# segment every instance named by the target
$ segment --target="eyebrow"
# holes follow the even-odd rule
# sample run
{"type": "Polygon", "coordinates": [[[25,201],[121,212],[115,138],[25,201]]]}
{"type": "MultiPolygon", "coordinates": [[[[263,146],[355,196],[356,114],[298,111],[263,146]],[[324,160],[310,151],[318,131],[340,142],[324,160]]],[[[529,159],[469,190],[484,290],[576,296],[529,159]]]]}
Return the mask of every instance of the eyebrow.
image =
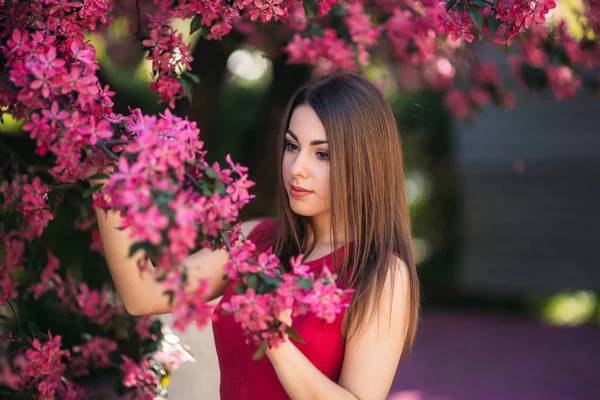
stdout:
{"type": "MultiPolygon", "coordinates": [[[[309,143],[313,146],[323,144],[328,144],[328,141],[326,140],[314,140],[309,143]]],[[[291,135],[293,139],[299,142],[298,138],[297,137],[290,128],[289,130],[288,128],[287,133],[291,135]]]]}

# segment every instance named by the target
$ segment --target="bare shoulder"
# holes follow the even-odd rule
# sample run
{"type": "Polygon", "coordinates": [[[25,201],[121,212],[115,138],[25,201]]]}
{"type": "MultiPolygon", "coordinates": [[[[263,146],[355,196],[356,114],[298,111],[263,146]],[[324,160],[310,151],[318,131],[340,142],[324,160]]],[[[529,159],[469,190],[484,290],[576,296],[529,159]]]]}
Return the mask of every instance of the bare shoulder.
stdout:
{"type": "Polygon", "coordinates": [[[388,273],[386,281],[386,285],[397,287],[398,285],[406,289],[409,281],[409,270],[406,264],[398,254],[393,254],[391,265],[388,269],[388,273]]]}
{"type": "Polygon", "coordinates": [[[249,237],[248,236],[253,229],[262,222],[265,218],[256,218],[258,219],[253,219],[246,221],[242,222],[241,227],[241,232],[245,237],[249,237]]]}

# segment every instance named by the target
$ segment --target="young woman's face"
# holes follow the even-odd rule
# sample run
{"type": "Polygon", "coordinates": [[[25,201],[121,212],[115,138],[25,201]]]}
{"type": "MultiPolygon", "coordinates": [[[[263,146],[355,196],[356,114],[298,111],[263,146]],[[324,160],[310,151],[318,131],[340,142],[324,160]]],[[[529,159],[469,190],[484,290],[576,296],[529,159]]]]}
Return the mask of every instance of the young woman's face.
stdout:
{"type": "Polygon", "coordinates": [[[282,166],[283,181],[288,195],[292,212],[307,217],[313,217],[330,211],[329,181],[330,175],[329,153],[325,128],[315,112],[310,106],[303,105],[296,107],[292,114],[288,129],[285,135],[285,149],[282,166]]]}

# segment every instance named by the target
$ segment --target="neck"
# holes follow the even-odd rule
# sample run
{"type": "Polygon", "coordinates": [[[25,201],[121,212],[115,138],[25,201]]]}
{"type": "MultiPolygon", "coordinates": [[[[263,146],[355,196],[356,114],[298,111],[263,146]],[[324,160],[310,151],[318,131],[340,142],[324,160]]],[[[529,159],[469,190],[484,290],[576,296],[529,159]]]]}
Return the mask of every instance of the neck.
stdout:
{"type": "MultiPolygon", "coordinates": [[[[322,246],[333,245],[333,231],[331,227],[330,218],[330,214],[328,213],[318,215],[311,217],[311,224],[313,228],[315,236],[315,246],[322,246]]],[[[339,244],[337,245],[342,245],[347,243],[349,241],[344,236],[343,230],[338,227],[337,232],[339,244]]]]}

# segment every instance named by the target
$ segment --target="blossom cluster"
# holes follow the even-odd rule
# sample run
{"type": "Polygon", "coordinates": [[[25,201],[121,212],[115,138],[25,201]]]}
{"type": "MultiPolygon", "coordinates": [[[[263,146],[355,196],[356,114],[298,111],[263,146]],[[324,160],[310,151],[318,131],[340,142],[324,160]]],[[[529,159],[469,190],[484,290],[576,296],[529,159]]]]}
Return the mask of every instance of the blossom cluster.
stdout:
{"type": "MultiPolygon", "coordinates": [[[[183,19],[192,18],[192,31],[202,30],[207,39],[220,39],[234,29],[244,34],[256,34],[247,22],[258,21],[265,23],[273,20],[280,22],[291,31],[290,38],[282,47],[289,63],[314,65],[317,73],[326,73],[337,70],[360,70],[366,67],[373,56],[412,66],[423,75],[421,81],[433,89],[442,91],[455,117],[470,120],[484,105],[492,102],[506,108],[511,108],[514,102],[514,95],[497,87],[485,88],[472,80],[473,73],[443,75],[439,68],[440,60],[451,65],[452,70],[473,71],[478,67],[462,55],[475,38],[489,37],[493,43],[504,45],[522,44],[521,51],[526,51],[533,46],[544,57],[556,58],[551,53],[568,54],[542,70],[543,80],[542,87],[550,86],[559,100],[573,96],[585,83],[576,71],[576,65],[590,71],[597,68],[598,53],[596,37],[599,4],[597,0],[586,0],[582,21],[589,21],[585,37],[576,39],[563,28],[564,22],[557,24],[547,24],[547,16],[557,7],[556,0],[512,0],[488,1],[428,0],[391,2],[387,0],[368,2],[364,0],[332,1],[298,0],[278,1],[272,2],[235,1],[232,8],[223,9],[219,2],[207,10],[208,3],[191,1],[179,2],[174,6],[169,2],[156,1],[160,8],[160,13],[183,19]],[[550,36],[551,41],[536,39],[537,31],[550,36]]],[[[514,57],[511,62],[514,73],[529,88],[540,89],[539,78],[534,64],[527,64],[514,57]]],[[[188,52],[175,51],[185,64],[192,60],[188,52]]],[[[177,72],[181,84],[186,88],[187,75],[177,72]]],[[[600,77],[589,80],[589,87],[597,88],[600,77]]],[[[173,73],[164,70],[157,74],[157,79],[173,73]]],[[[279,35],[286,30],[272,29],[279,35]]]]}
{"type": "Polygon", "coordinates": [[[231,260],[223,267],[233,282],[236,293],[229,301],[222,304],[222,312],[233,315],[236,322],[240,323],[246,334],[247,343],[254,346],[259,346],[256,357],[262,356],[267,347],[277,347],[282,341],[286,333],[291,333],[292,338],[300,339],[291,327],[281,322],[278,317],[287,310],[291,310],[293,316],[310,313],[331,323],[350,303],[352,289],[342,289],[335,284],[335,277],[326,266],[319,272],[313,270],[307,265],[302,263],[303,256],[292,257],[290,261],[291,271],[285,272],[278,259],[270,250],[257,254],[255,244],[248,240],[239,240],[231,248],[231,260]]]}
{"type": "Polygon", "coordinates": [[[600,66],[600,44],[596,38],[600,33],[600,2],[596,0],[589,0],[584,3],[585,7],[580,11],[579,16],[582,31],[581,38],[577,39],[570,31],[565,21],[561,21],[550,29],[541,25],[533,26],[522,42],[518,54],[512,54],[509,59],[510,67],[520,83],[524,86],[537,91],[549,86],[557,99],[562,100],[575,96],[584,85],[584,75],[591,75],[596,71],[596,79],[590,79],[591,87],[599,97],[600,93],[600,72],[597,71],[600,66]]]}
{"type": "Polygon", "coordinates": [[[471,87],[467,90],[462,90],[456,87],[446,92],[445,101],[446,106],[451,113],[459,118],[467,120],[472,120],[475,114],[480,111],[487,105],[492,102],[506,109],[511,109],[515,103],[515,97],[513,93],[503,88],[500,76],[497,68],[493,63],[481,62],[471,66],[471,87]]]}
{"type": "MultiPolygon", "coordinates": [[[[0,356],[0,366],[2,373],[0,377],[0,383],[21,393],[29,395],[33,398],[46,399],[50,400],[57,398],[72,400],[83,398],[83,390],[71,381],[64,379],[65,372],[71,356],[70,352],[61,348],[62,336],[53,336],[49,331],[44,341],[35,338],[26,346],[19,349],[12,357],[12,369],[6,357],[0,356]]],[[[12,344],[19,339],[9,334],[0,333],[0,351],[12,344]]]]}
{"type": "MultiPolygon", "coordinates": [[[[123,308],[110,303],[108,288],[92,289],[84,282],[77,282],[69,273],[61,274],[59,261],[39,239],[62,202],[61,187],[75,185],[92,170],[113,165],[106,188],[90,187],[83,197],[93,193],[95,207],[119,211],[135,243],[130,252],[144,251],[157,267],[154,273],[178,301],[175,309],[176,327],[183,330],[191,321],[202,327],[213,315],[201,299],[206,286],[202,281],[194,294],[186,292],[187,280],[182,260],[201,243],[216,247],[227,246],[240,208],[253,198],[247,190],[254,184],[248,178],[247,169],[226,157],[228,168],[206,163],[196,124],[175,116],[168,110],[158,116],[147,116],[135,109],[127,116],[112,113],[112,91],[98,82],[95,48],[85,40],[85,32],[103,29],[111,22],[110,1],[82,2],[48,1],[2,5],[7,17],[0,28],[0,35],[8,39],[0,49],[4,58],[1,102],[2,110],[26,121],[22,128],[35,143],[37,155],[50,158],[53,164],[47,174],[33,176],[16,174],[2,185],[2,207],[14,222],[2,232],[7,257],[0,266],[3,304],[22,294],[38,299],[49,292],[54,293],[62,307],[101,327],[117,323],[123,315],[123,308]],[[18,280],[16,272],[33,263],[37,265],[29,272],[38,276],[32,280],[18,280]]],[[[181,94],[180,88],[168,79],[177,79],[175,67],[189,68],[189,48],[169,26],[169,21],[184,11],[198,13],[198,2],[181,2],[175,12],[161,17],[149,17],[149,37],[140,37],[154,64],[155,87],[170,104],[181,94]]],[[[42,398],[54,395],[68,399],[77,389],[68,387],[59,393],[55,382],[72,382],[64,377],[68,370],[55,360],[57,353],[74,367],[69,369],[72,377],[88,374],[90,367],[103,368],[114,361],[107,357],[115,347],[115,342],[103,337],[92,338],[72,349],[73,359],[68,350],[60,350],[60,337],[49,334],[45,341],[35,338],[32,347],[53,362],[56,369],[39,377],[34,386],[44,391],[42,398]],[[110,351],[99,353],[99,345],[110,351]]],[[[123,355],[124,386],[150,395],[156,392],[160,375],[148,357],[136,362],[123,355]]],[[[244,3],[257,12],[252,18],[264,21],[285,16],[278,2],[244,3]]],[[[26,370],[11,353],[9,358],[21,381],[14,389],[21,392],[30,388],[26,370]]],[[[79,223],[77,228],[84,229],[94,226],[92,220],[79,223]]],[[[138,324],[140,335],[148,335],[146,323],[138,324]]],[[[210,30],[213,36],[223,35],[217,29],[210,30]]],[[[156,1],[159,10],[165,4],[156,1]]]]}

